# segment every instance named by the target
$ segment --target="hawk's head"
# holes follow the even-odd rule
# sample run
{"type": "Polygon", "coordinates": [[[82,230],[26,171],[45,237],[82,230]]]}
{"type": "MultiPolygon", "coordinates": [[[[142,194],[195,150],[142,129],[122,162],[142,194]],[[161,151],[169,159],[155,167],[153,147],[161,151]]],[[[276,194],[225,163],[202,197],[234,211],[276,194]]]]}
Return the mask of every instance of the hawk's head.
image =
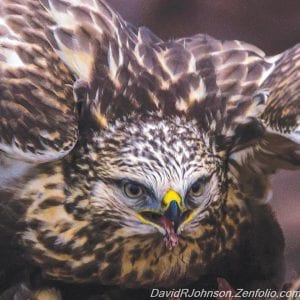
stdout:
{"type": "Polygon", "coordinates": [[[196,123],[181,119],[176,117],[164,119],[152,116],[145,119],[140,118],[136,119],[132,118],[125,122],[119,121],[93,138],[93,149],[89,149],[89,160],[93,165],[97,178],[91,188],[91,204],[99,215],[103,214],[113,222],[120,222],[128,236],[144,236],[148,234],[156,234],[164,238],[169,249],[174,248],[181,236],[198,229],[199,220],[205,218],[209,206],[213,203],[221,204],[225,196],[224,162],[217,154],[213,145],[209,144],[209,138],[200,133],[196,123]]]}
{"type": "MultiPolygon", "coordinates": [[[[217,153],[210,139],[197,128],[197,123],[178,117],[160,117],[152,115],[148,117],[133,117],[117,121],[106,129],[94,134],[89,143],[84,142],[84,152],[80,151],[76,167],[80,166],[80,176],[85,178],[86,186],[82,184],[82,178],[78,180],[81,188],[85,189],[85,196],[77,191],[70,198],[70,203],[74,208],[72,213],[81,220],[89,220],[88,226],[73,238],[81,239],[80,234],[87,237],[88,247],[82,246],[75,250],[81,262],[87,257],[93,256],[94,269],[92,274],[88,274],[90,280],[94,276],[104,284],[121,284],[129,286],[139,286],[155,284],[172,285],[174,280],[197,278],[206,267],[224,249],[227,236],[224,208],[226,193],[226,163],[217,153]],[[82,213],[81,207],[87,213],[82,213]],[[173,272],[177,272],[176,279],[173,272]]],[[[80,267],[85,264],[77,262],[73,265],[80,267]]]]}

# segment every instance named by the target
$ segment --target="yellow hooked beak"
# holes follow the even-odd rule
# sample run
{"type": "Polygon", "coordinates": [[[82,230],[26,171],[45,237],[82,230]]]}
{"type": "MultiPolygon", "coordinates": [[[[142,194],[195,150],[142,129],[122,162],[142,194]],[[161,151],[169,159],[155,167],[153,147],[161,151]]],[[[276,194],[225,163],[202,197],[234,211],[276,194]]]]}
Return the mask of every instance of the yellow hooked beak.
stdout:
{"type": "Polygon", "coordinates": [[[141,222],[152,225],[156,227],[159,227],[166,223],[172,222],[168,224],[173,224],[174,231],[176,232],[180,223],[184,224],[190,221],[193,217],[193,212],[183,207],[183,201],[180,195],[174,190],[170,189],[166,193],[163,197],[161,204],[161,210],[159,211],[149,210],[145,210],[138,213],[138,217],[141,222]]]}
{"type": "Polygon", "coordinates": [[[165,212],[169,207],[171,203],[171,202],[175,201],[177,204],[179,208],[180,208],[182,204],[182,200],[181,197],[176,191],[172,190],[168,190],[164,196],[162,202],[162,207],[165,212]]]}
{"type": "Polygon", "coordinates": [[[169,190],[165,195],[163,198],[162,203],[162,208],[164,212],[164,216],[170,221],[172,222],[174,230],[176,232],[180,222],[180,220],[182,213],[181,207],[182,205],[182,201],[181,197],[177,192],[173,190],[169,190]]]}

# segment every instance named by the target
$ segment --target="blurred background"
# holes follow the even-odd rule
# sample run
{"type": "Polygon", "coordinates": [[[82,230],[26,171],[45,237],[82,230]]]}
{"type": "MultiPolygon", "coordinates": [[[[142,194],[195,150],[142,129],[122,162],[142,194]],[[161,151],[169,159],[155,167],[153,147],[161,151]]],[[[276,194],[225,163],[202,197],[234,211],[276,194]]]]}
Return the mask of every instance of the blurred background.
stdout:
{"type": "MultiPolygon", "coordinates": [[[[300,42],[300,1],[266,0],[226,0],[122,0],[106,0],[128,21],[139,26],[147,26],[159,36],[164,39],[176,38],[201,33],[205,33],[223,40],[237,39],[254,44],[265,51],[269,55],[278,53],[300,42]]],[[[274,195],[272,205],[284,232],[286,240],[287,276],[288,282],[300,275],[300,171],[296,172],[282,171],[272,177],[274,195]]]]}

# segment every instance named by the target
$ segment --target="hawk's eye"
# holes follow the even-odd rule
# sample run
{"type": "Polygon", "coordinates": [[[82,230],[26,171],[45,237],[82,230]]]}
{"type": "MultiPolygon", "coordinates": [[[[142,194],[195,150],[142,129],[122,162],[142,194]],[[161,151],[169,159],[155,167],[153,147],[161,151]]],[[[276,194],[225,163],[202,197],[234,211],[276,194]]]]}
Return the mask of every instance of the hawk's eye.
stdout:
{"type": "Polygon", "coordinates": [[[189,192],[192,197],[198,197],[202,195],[204,191],[204,182],[201,180],[197,180],[191,187],[189,192]]]}
{"type": "Polygon", "coordinates": [[[134,199],[141,197],[144,193],[144,191],[143,187],[136,183],[125,183],[123,187],[124,189],[124,193],[125,193],[127,197],[134,199]]]}

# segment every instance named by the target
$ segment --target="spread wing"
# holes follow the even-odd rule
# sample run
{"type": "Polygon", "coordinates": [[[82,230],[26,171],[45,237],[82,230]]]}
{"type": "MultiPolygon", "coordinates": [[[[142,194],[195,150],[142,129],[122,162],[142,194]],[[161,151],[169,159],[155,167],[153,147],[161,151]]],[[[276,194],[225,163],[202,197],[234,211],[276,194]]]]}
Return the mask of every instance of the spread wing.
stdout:
{"type": "Polygon", "coordinates": [[[45,33],[45,28],[54,24],[53,20],[49,16],[38,1],[30,0],[23,1],[13,0],[3,0],[0,4],[0,150],[10,157],[28,162],[37,163],[58,159],[67,154],[73,147],[77,139],[77,113],[75,109],[75,103],[72,86],[74,81],[74,77],[68,68],[61,61],[48,42],[45,33]]]}
{"type": "MultiPolygon", "coordinates": [[[[229,163],[230,174],[241,190],[252,198],[266,201],[270,197],[268,180],[266,176],[282,168],[294,169],[300,166],[300,70],[300,48],[299,44],[281,54],[272,57],[268,57],[259,49],[251,45],[238,41],[219,41],[203,35],[199,35],[194,37],[180,40],[193,54],[197,62],[197,66],[207,82],[206,87],[215,85],[211,90],[216,89],[221,96],[216,99],[219,104],[225,96],[225,104],[222,113],[216,115],[208,122],[212,124],[215,120],[221,127],[216,134],[221,136],[220,144],[221,150],[229,140],[229,163]]],[[[200,105],[195,111],[204,110],[200,105]]]]}
{"type": "MultiPolygon", "coordinates": [[[[217,91],[216,86],[210,78],[210,66],[205,65],[198,65],[198,61],[188,45],[188,41],[178,41],[174,40],[163,42],[145,27],[137,28],[127,23],[103,1],[99,0],[85,2],[81,1],[43,0],[44,5],[51,16],[55,19],[56,25],[49,28],[47,35],[52,46],[64,62],[70,67],[80,80],[75,87],[75,93],[83,104],[83,110],[91,114],[84,117],[85,125],[89,128],[93,125],[85,121],[93,119],[102,126],[106,126],[111,120],[133,113],[141,114],[153,111],[171,115],[178,114],[193,114],[195,104],[203,105],[207,95],[214,95],[217,91]]],[[[211,101],[209,106],[218,105],[216,101],[211,101]]]]}
{"type": "Polygon", "coordinates": [[[274,70],[260,87],[269,91],[269,97],[267,103],[266,108],[261,116],[261,118],[269,133],[277,134],[284,137],[292,142],[296,145],[300,145],[300,66],[300,43],[275,58],[276,59],[274,70]]]}
{"type": "MultiPolygon", "coordinates": [[[[127,23],[103,1],[61,0],[42,0],[45,8],[55,21],[55,26],[50,26],[47,35],[52,46],[61,58],[77,76],[80,80],[75,87],[77,97],[82,100],[86,110],[92,113],[91,117],[97,120],[104,125],[110,120],[133,112],[140,113],[152,111],[159,111],[165,114],[182,114],[204,120],[209,113],[215,115],[219,111],[224,112],[224,96],[226,101],[226,107],[236,112],[235,108],[251,110],[253,106],[250,102],[244,101],[245,97],[249,99],[272,70],[273,64],[266,61],[264,53],[255,47],[238,41],[222,42],[205,35],[199,35],[189,38],[164,42],[144,27],[137,28],[127,23]]],[[[206,123],[202,127],[208,127],[206,123]]]]}
{"type": "Polygon", "coordinates": [[[5,0],[1,5],[1,99],[1,150],[17,158],[38,162],[48,161],[59,158],[71,150],[77,139],[77,118],[76,105],[80,108],[79,129],[86,128],[91,129],[94,125],[107,126],[108,122],[133,112],[140,113],[156,111],[172,114],[178,110],[184,110],[190,94],[194,95],[204,84],[197,74],[193,55],[176,41],[163,42],[146,28],[137,28],[127,23],[102,0],[28,0],[24,1],[14,0],[5,0]],[[190,89],[190,81],[195,82],[190,89]]]}
{"type": "Polygon", "coordinates": [[[229,98],[233,96],[236,98],[230,100],[237,102],[237,96],[252,96],[261,84],[274,69],[273,63],[267,59],[264,52],[251,44],[235,40],[231,41],[221,41],[207,35],[199,34],[194,36],[177,40],[177,42],[184,46],[194,57],[197,70],[205,82],[206,95],[216,91],[229,98]]]}
{"type": "Polygon", "coordinates": [[[156,63],[159,59],[157,55],[159,47],[154,46],[162,41],[145,28],[137,28],[127,23],[103,1],[99,0],[91,1],[76,0],[72,1],[52,0],[42,0],[43,4],[48,13],[55,21],[55,25],[48,28],[47,36],[53,48],[63,61],[75,73],[78,80],[74,87],[76,96],[82,105],[82,118],[84,122],[81,126],[91,128],[95,122],[101,126],[107,126],[108,121],[134,111],[139,111],[144,109],[157,110],[157,104],[151,94],[152,90],[156,88],[156,83],[163,70],[159,68],[160,64],[156,63]],[[137,100],[142,97],[143,101],[137,100]]]}
{"type": "Polygon", "coordinates": [[[255,118],[261,125],[263,129],[263,133],[260,137],[257,142],[246,148],[232,154],[232,162],[246,168],[250,169],[257,174],[270,174],[280,168],[287,168],[292,169],[299,168],[300,164],[300,83],[299,79],[300,71],[300,46],[299,44],[294,47],[277,56],[265,58],[273,64],[271,72],[267,75],[265,80],[258,86],[258,90],[264,91],[265,93],[263,108],[255,118]]]}
{"type": "Polygon", "coordinates": [[[267,175],[274,173],[278,169],[295,169],[300,167],[300,44],[276,56],[268,57],[259,49],[249,44],[238,41],[220,41],[201,34],[193,37],[181,39],[177,41],[192,53],[196,61],[196,66],[205,84],[205,98],[189,108],[196,117],[200,115],[199,121],[202,127],[212,131],[220,153],[225,150],[229,155],[229,177],[238,187],[239,191],[245,194],[251,199],[255,199],[262,202],[269,201],[271,194],[267,175]],[[210,94],[215,94],[211,99],[210,94]]]}
{"type": "Polygon", "coordinates": [[[2,6],[2,37],[1,63],[4,82],[1,86],[1,92],[8,101],[2,100],[1,106],[12,106],[1,118],[2,150],[13,154],[23,147],[21,154],[30,153],[27,157],[38,151],[41,158],[57,157],[69,151],[76,140],[76,122],[75,101],[81,104],[80,126],[92,127],[94,121],[101,126],[106,126],[110,120],[134,112],[140,114],[151,111],[174,115],[183,115],[197,119],[202,129],[209,132],[220,151],[229,151],[231,164],[241,175],[249,164],[258,173],[269,173],[277,168],[298,164],[299,122],[298,81],[298,46],[276,57],[268,57],[259,49],[251,45],[237,41],[219,41],[205,35],[163,42],[146,28],[137,28],[127,23],[102,0],[29,0],[23,5],[19,0],[5,0],[2,6]],[[72,97],[72,83],[76,98],[72,97]],[[7,129],[14,126],[14,130],[7,129]]]}
{"type": "MultiPolygon", "coordinates": [[[[266,106],[259,118],[265,129],[265,134],[258,142],[251,147],[233,155],[234,174],[237,170],[244,180],[244,186],[247,191],[247,182],[253,182],[253,178],[266,175],[273,173],[278,169],[298,169],[300,166],[300,82],[299,78],[300,72],[300,46],[299,44],[277,56],[272,58],[274,61],[274,69],[272,72],[262,84],[261,88],[267,90],[269,94],[266,102],[266,106]]],[[[268,183],[266,182],[262,199],[268,200],[268,183]]],[[[263,191],[262,184],[256,189],[263,191]]]]}

